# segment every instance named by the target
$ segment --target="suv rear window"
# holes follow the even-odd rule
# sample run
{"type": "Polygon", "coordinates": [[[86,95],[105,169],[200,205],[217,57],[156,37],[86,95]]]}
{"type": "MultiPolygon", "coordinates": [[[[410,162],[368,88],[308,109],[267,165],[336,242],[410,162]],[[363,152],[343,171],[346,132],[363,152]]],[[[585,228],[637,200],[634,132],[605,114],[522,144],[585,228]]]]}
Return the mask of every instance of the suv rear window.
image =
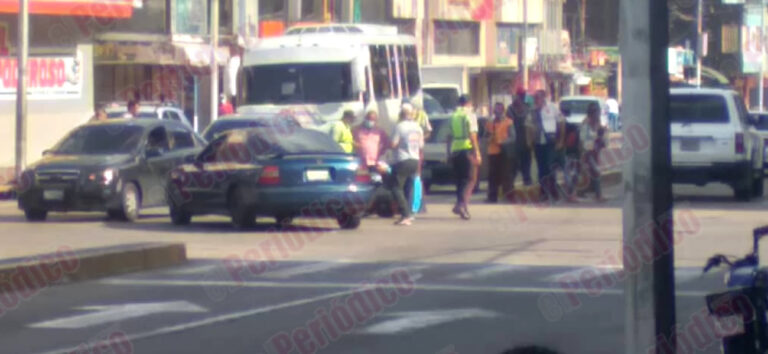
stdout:
{"type": "Polygon", "coordinates": [[[677,123],[725,123],[729,122],[727,104],[725,98],[720,95],[682,94],[670,95],[669,109],[670,121],[677,123]]]}

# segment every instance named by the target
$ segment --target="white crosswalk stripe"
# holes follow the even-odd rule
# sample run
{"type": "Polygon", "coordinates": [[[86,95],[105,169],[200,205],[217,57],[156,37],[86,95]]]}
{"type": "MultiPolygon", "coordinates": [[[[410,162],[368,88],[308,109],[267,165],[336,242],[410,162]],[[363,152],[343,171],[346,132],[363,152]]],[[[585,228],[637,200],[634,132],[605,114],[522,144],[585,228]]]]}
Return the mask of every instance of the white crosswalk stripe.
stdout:
{"type": "Polygon", "coordinates": [[[294,276],[311,274],[348,266],[353,263],[346,260],[340,260],[336,262],[321,262],[298,266],[266,272],[260,277],[271,278],[289,278],[294,276]]]}
{"type": "Polygon", "coordinates": [[[529,266],[520,266],[501,264],[492,265],[483,267],[475,269],[458,273],[451,276],[448,278],[461,279],[473,279],[491,276],[502,273],[509,273],[523,271],[533,268],[529,266]]]}

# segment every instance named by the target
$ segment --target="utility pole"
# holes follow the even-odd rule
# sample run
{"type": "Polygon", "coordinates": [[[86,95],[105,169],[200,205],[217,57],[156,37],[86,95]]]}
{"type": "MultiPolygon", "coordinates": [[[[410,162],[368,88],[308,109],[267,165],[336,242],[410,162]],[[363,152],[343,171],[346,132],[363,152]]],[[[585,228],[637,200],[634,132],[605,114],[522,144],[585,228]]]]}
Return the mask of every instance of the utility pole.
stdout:
{"type": "Polygon", "coordinates": [[[211,116],[210,123],[214,122],[218,118],[219,86],[219,69],[216,54],[218,46],[219,32],[219,0],[211,0],[211,9],[210,13],[211,19],[210,24],[211,22],[211,56],[210,60],[211,82],[210,100],[211,108],[210,112],[211,116]]]}
{"type": "Polygon", "coordinates": [[[760,105],[760,112],[764,111],[763,100],[764,90],[763,85],[763,81],[765,78],[765,11],[765,1],[761,0],[760,3],[760,76],[757,80],[758,93],[757,93],[759,97],[758,101],[760,105]]]}
{"type": "Polygon", "coordinates": [[[16,104],[15,169],[16,177],[18,178],[26,166],[27,108],[27,68],[28,50],[29,28],[29,15],[28,0],[19,0],[19,12],[17,50],[17,97],[16,104]]]}
{"type": "Polygon", "coordinates": [[[648,137],[645,142],[632,147],[633,154],[623,170],[624,205],[623,210],[623,269],[625,276],[625,354],[676,353],[676,328],[675,309],[673,203],[671,185],[670,127],[668,110],[669,94],[669,78],[667,64],[669,36],[667,0],[620,0],[620,49],[623,62],[623,95],[632,98],[623,101],[624,110],[621,117],[626,117],[625,132],[636,131],[648,137]]]}
{"type": "Polygon", "coordinates": [[[698,0],[697,7],[697,40],[698,44],[697,49],[697,55],[696,72],[697,78],[696,82],[697,88],[701,88],[701,72],[703,49],[702,27],[703,17],[703,9],[702,0],[698,0]]]}
{"type": "Polygon", "coordinates": [[[528,26],[528,0],[523,0],[523,37],[522,54],[523,62],[522,60],[523,72],[523,87],[528,91],[529,81],[529,77],[527,56],[528,26]]]}

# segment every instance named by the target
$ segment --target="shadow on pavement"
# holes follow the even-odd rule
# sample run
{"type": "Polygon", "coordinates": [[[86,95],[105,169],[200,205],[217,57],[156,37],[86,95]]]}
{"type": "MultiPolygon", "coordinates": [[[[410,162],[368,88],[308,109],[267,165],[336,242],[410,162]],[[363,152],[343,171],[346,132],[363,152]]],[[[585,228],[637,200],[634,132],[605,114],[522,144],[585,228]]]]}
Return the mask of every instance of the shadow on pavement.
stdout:
{"type": "MultiPolygon", "coordinates": [[[[240,230],[235,228],[229,222],[216,222],[212,221],[204,222],[193,222],[191,224],[180,226],[171,224],[170,221],[159,223],[140,223],[106,222],[105,226],[109,228],[124,230],[147,231],[155,231],[170,232],[188,234],[228,233],[237,234],[243,234],[256,232],[261,233],[285,233],[296,232],[323,233],[339,231],[338,228],[296,225],[282,226],[275,223],[258,223],[253,227],[240,230]]],[[[328,221],[329,225],[332,222],[328,221]]]]}

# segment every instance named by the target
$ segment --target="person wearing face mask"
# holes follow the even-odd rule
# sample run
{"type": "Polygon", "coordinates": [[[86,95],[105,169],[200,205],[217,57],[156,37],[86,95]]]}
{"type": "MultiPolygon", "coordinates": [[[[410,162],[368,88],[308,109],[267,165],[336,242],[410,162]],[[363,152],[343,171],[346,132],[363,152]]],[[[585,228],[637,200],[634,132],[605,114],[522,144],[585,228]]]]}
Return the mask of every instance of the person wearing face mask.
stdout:
{"type": "Polygon", "coordinates": [[[363,123],[354,130],[354,137],[355,147],[363,163],[372,171],[382,172],[378,168],[381,164],[380,162],[389,145],[388,137],[385,131],[377,126],[378,119],[378,115],[376,111],[368,111],[365,116],[363,123]]]}

